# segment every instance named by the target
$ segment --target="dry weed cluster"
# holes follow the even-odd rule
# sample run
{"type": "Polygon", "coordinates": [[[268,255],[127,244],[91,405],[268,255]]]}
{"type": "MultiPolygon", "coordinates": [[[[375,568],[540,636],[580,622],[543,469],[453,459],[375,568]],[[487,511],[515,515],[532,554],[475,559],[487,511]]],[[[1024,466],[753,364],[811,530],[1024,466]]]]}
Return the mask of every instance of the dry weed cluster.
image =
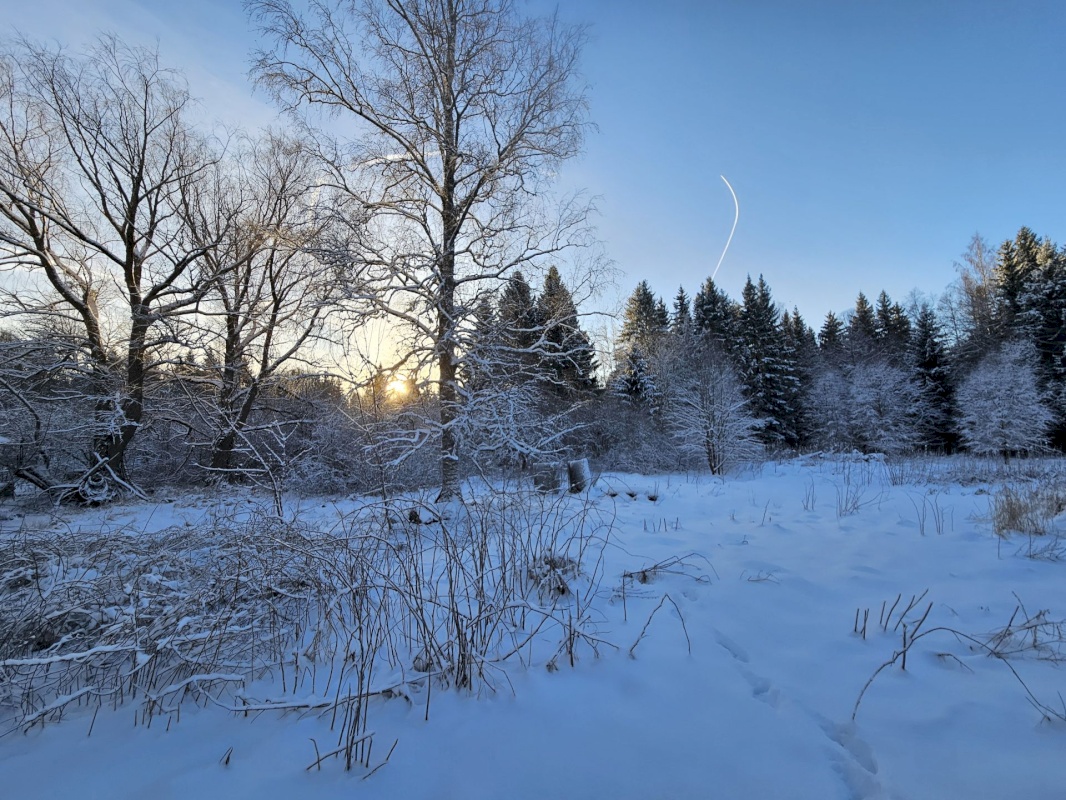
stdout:
{"type": "Polygon", "coordinates": [[[512,660],[554,668],[602,645],[590,610],[602,576],[602,555],[614,520],[579,497],[510,492],[482,495],[476,502],[443,506],[392,501],[365,506],[327,530],[262,514],[216,519],[210,524],[161,531],[21,532],[0,540],[0,724],[9,732],[59,718],[72,706],[98,708],[134,704],[141,724],[160,717],[179,718],[183,700],[237,711],[296,710],[325,714],[338,737],[337,748],[320,754],[312,766],[331,756],[369,768],[373,734],[366,723],[372,699],[424,694],[427,714],[433,685],[477,692],[505,683],[504,665],[512,660]]]}

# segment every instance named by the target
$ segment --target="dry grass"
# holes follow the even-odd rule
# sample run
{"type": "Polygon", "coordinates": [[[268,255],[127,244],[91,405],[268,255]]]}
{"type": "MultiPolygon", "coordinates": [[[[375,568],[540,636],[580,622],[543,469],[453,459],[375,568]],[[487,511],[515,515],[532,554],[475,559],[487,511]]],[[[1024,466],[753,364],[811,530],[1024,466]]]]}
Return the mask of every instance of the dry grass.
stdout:
{"type": "Polygon", "coordinates": [[[1056,520],[1066,509],[1066,487],[1057,481],[1041,481],[1026,487],[1005,486],[993,495],[989,505],[994,532],[1002,537],[1016,532],[1028,536],[1043,536],[1059,533],[1056,520]]]}
{"type": "Polygon", "coordinates": [[[508,662],[556,668],[600,647],[592,605],[603,577],[602,558],[614,521],[585,499],[503,491],[450,507],[384,501],[368,504],[328,530],[299,519],[285,521],[265,514],[149,534],[135,531],[24,531],[0,539],[0,734],[58,720],[74,709],[135,707],[139,724],[177,721],[186,702],[242,713],[295,710],[327,716],[337,744],[318,752],[312,768],[331,758],[372,771],[369,717],[375,703],[423,694],[428,718],[432,687],[491,692],[505,677],[508,662]]]}

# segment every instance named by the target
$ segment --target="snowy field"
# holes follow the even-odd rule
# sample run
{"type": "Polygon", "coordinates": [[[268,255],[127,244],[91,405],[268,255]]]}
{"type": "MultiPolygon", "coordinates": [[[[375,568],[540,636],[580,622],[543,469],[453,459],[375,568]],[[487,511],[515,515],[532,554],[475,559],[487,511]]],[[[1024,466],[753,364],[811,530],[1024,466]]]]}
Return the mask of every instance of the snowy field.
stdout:
{"type": "Polygon", "coordinates": [[[385,507],[356,499],[301,501],[288,526],[267,522],[268,502],[242,497],[168,497],[153,505],[4,515],[5,635],[40,613],[47,617],[20,656],[0,661],[0,795],[12,798],[221,797],[542,798],[1060,798],[1066,796],[1065,670],[1066,569],[1053,537],[995,536],[989,510],[1000,484],[967,477],[959,462],[920,462],[907,466],[812,457],[755,468],[729,477],[602,475],[587,496],[502,497],[478,488],[474,513],[453,507],[440,522],[411,499],[385,507]],[[368,566],[359,559],[369,552],[407,567],[368,566]],[[420,587],[423,609],[409,610],[412,587],[420,587]],[[253,533],[274,549],[247,545],[253,533]],[[101,562],[123,573],[110,582],[101,562]],[[228,597],[237,611],[223,619],[228,597]]]}

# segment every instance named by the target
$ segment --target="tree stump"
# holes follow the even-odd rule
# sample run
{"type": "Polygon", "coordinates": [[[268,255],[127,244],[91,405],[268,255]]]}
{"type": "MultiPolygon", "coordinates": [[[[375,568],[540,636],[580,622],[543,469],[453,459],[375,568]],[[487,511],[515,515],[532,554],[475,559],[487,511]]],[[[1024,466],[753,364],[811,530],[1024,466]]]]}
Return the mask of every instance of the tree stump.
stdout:
{"type": "Polygon", "coordinates": [[[592,479],[591,472],[587,458],[584,458],[568,462],[569,492],[577,494],[585,491],[592,485],[592,479]]]}

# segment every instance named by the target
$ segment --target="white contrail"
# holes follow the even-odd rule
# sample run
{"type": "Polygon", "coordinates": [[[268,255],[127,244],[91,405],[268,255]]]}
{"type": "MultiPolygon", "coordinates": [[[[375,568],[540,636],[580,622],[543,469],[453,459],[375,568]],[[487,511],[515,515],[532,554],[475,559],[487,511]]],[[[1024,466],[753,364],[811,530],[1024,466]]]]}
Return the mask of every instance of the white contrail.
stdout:
{"type": "Polygon", "coordinates": [[[735,206],[735,219],[730,233],[717,265],[711,277],[713,282],[728,250],[739,219],[739,204],[735,192],[729,182],[724,175],[719,175],[729,190],[733,198],[735,206]]]}

